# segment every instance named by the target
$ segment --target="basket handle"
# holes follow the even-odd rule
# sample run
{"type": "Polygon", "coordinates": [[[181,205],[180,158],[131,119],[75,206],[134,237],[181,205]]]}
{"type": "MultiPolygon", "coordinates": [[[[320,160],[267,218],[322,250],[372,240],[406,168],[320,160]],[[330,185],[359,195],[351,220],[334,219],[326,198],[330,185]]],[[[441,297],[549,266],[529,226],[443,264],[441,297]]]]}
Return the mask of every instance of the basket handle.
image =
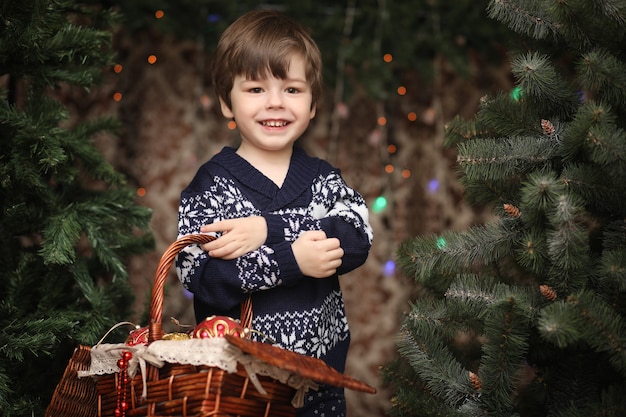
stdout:
{"type": "MultiPolygon", "coordinates": [[[[204,234],[192,234],[181,237],[171,244],[163,254],[160,260],[155,274],[153,286],[151,294],[149,331],[148,342],[162,339],[164,334],[162,326],[162,320],[165,282],[171,267],[177,255],[182,249],[191,244],[205,244],[215,239],[215,236],[204,234]]],[[[241,304],[241,316],[240,320],[244,329],[251,327],[252,317],[252,306],[250,296],[241,304]]]]}

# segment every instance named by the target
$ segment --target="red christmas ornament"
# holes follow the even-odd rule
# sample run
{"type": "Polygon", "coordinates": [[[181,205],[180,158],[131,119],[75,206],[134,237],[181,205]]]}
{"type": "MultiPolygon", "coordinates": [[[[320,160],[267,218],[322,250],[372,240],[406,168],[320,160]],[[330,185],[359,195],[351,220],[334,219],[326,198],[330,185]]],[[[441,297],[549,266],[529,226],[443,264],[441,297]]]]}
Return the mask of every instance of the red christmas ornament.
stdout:
{"type": "Polygon", "coordinates": [[[139,327],[131,331],[128,336],[125,343],[130,346],[143,345],[148,343],[148,336],[149,330],[147,326],[145,327],[139,327]]]}
{"type": "Polygon", "coordinates": [[[210,316],[196,326],[192,334],[192,338],[207,338],[222,337],[226,334],[232,335],[238,337],[244,337],[245,331],[239,321],[225,316],[210,316]]]}

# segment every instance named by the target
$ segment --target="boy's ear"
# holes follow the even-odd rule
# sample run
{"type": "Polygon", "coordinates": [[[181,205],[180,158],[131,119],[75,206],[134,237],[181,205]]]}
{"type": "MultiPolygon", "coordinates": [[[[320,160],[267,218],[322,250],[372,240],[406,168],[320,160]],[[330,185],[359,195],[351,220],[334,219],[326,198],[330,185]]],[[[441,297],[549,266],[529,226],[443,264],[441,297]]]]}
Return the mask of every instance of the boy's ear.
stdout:
{"type": "Polygon", "coordinates": [[[316,113],[316,106],[314,106],[316,105],[312,106],[310,113],[310,119],[313,119],[315,117],[316,113]]]}
{"type": "Polygon", "coordinates": [[[225,118],[229,118],[230,119],[234,118],[234,115],[232,111],[222,98],[219,98],[221,110],[225,118]]]}

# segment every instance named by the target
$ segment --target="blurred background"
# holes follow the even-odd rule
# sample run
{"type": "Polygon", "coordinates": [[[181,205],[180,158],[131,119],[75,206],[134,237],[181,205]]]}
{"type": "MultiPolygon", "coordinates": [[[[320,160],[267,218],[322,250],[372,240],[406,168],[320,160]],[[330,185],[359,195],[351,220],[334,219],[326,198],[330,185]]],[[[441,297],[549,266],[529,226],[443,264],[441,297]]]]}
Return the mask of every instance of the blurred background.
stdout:
{"type": "MultiPolygon", "coordinates": [[[[151,228],[156,240],[156,251],[131,259],[129,274],[137,297],[135,311],[143,311],[159,256],[176,237],[179,194],[201,165],[224,146],[237,145],[238,134],[222,115],[209,83],[207,70],[219,33],[238,16],[257,7],[277,8],[308,26],[324,57],[326,92],[313,122],[300,144],[311,154],[325,159],[341,169],[346,181],[367,199],[376,238],[366,265],[341,278],[353,338],[346,373],[378,388],[377,395],[347,392],[351,416],[383,416],[391,397],[380,381],[380,367],[395,355],[394,338],[409,300],[419,290],[395,268],[394,253],[399,242],[412,236],[461,229],[483,220],[481,209],[464,204],[463,192],[456,179],[455,152],[443,146],[444,124],[456,115],[472,117],[483,95],[512,89],[506,46],[507,31],[486,16],[487,1],[448,1],[426,0],[396,1],[302,1],[263,3],[256,1],[131,1],[118,2],[123,21],[115,33],[116,65],[108,71],[105,84],[92,92],[68,91],[64,100],[71,109],[76,122],[105,113],[115,115],[123,124],[118,136],[98,136],[97,147],[136,186],[138,203],[153,210],[151,228]]],[[[191,301],[174,275],[170,276],[164,317],[173,317],[186,324],[194,323],[191,301]]]]}

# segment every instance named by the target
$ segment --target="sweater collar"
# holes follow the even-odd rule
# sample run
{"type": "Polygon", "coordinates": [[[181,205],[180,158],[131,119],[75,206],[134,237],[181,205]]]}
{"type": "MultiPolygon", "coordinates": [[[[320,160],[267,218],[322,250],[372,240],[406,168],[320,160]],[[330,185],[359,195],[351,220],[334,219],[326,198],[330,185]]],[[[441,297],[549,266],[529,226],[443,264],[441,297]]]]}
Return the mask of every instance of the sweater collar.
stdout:
{"type": "Polygon", "coordinates": [[[287,204],[309,189],[319,172],[319,159],[308,156],[302,148],[294,146],[289,168],[287,175],[281,188],[259,171],[246,160],[237,154],[235,149],[231,147],[226,147],[216,156],[215,161],[231,174],[233,178],[237,179],[241,184],[274,200],[277,208],[287,204]]]}

